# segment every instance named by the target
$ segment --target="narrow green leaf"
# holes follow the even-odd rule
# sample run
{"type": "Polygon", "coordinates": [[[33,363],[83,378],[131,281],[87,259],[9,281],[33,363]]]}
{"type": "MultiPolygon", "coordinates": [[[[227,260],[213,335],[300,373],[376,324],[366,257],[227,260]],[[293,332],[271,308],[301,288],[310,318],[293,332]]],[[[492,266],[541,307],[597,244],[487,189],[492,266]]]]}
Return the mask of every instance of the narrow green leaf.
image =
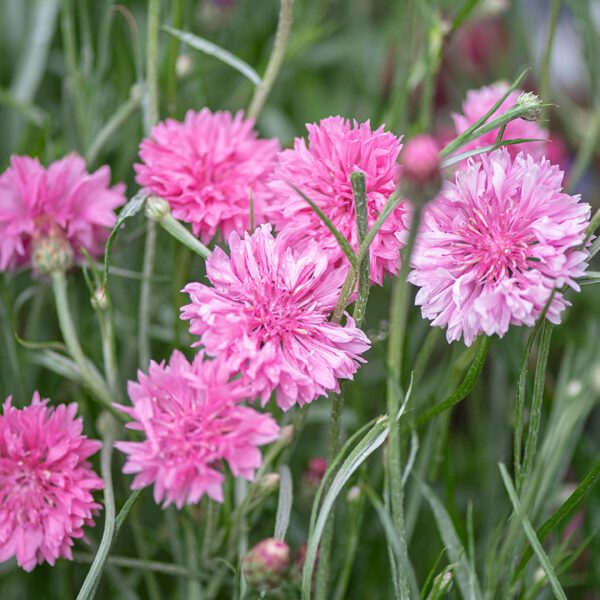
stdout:
{"type": "Polygon", "coordinates": [[[59,353],[48,349],[34,353],[31,357],[31,361],[67,379],[79,384],[83,383],[80,371],[75,362],[59,353]]]}
{"type": "Polygon", "coordinates": [[[364,484],[361,487],[375,510],[383,527],[386,537],[388,543],[392,549],[396,561],[408,576],[408,580],[411,584],[411,589],[412,597],[416,598],[418,594],[416,582],[416,578],[412,564],[407,559],[407,551],[404,542],[398,534],[395,528],[390,514],[373,490],[368,485],[364,484]]]}
{"type": "Polygon", "coordinates": [[[458,387],[447,399],[427,410],[417,417],[415,423],[419,426],[441,413],[451,408],[465,398],[471,392],[479,378],[483,368],[490,343],[490,337],[484,335],[481,340],[477,353],[464,379],[458,387]]]}
{"type": "Polygon", "coordinates": [[[116,539],[119,533],[121,528],[134,505],[137,501],[143,490],[144,489],[137,489],[132,492],[128,497],[126,501],[116,517],[115,524],[114,539],[116,539]]]}
{"type": "MultiPolygon", "coordinates": [[[[366,186],[364,173],[356,171],[352,173],[350,177],[353,193],[356,217],[356,221],[359,245],[364,241],[368,231],[368,214],[366,196],[366,186]]],[[[358,291],[354,306],[353,316],[357,327],[361,327],[365,316],[370,287],[370,257],[367,247],[367,253],[358,264],[359,274],[359,280],[358,291]]]]}
{"type": "Polygon", "coordinates": [[[470,600],[478,599],[482,597],[481,591],[477,577],[468,560],[467,555],[456,532],[451,519],[443,505],[425,482],[416,480],[422,494],[430,505],[439,531],[442,539],[446,547],[451,560],[456,565],[455,570],[457,583],[461,591],[463,598],[470,600]]]}
{"type": "Polygon", "coordinates": [[[540,340],[535,375],[529,426],[525,447],[524,460],[521,468],[517,474],[517,489],[521,489],[525,480],[526,480],[532,467],[535,454],[537,447],[537,443],[541,421],[545,376],[549,353],[551,339],[553,328],[551,323],[544,318],[540,331],[540,340]]]}
{"type": "MultiPolygon", "coordinates": [[[[596,482],[600,473],[600,459],[586,475],[573,492],[561,506],[541,525],[537,531],[537,536],[541,543],[553,531],[570,516],[581,501],[596,482]]],[[[528,547],[524,552],[513,579],[517,580],[522,573],[533,554],[532,548],[528,547]]]]}
{"type": "Polygon", "coordinates": [[[199,36],[167,26],[163,26],[162,30],[178,39],[193,48],[216,58],[235,69],[246,77],[255,85],[259,85],[261,80],[256,71],[247,63],[230,52],[211,42],[199,36]]]}
{"type": "Polygon", "coordinates": [[[553,567],[540,542],[532,525],[521,507],[517,494],[510,477],[503,463],[499,463],[499,467],[504,484],[514,509],[514,513],[520,521],[534,551],[549,581],[555,596],[560,600],[568,600],[558,580],[553,567]]]}
{"type": "Polygon", "coordinates": [[[287,182],[289,186],[301,196],[308,204],[334,236],[340,247],[348,259],[352,266],[352,267],[356,269],[358,265],[357,258],[349,242],[339,231],[332,222],[314,202],[307,195],[294,185],[289,182],[287,182]]]}
{"type": "Polygon", "coordinates": [[[471,157],[490,152],[501,147],[506,146],[531,142],[546,142],[547,140],[540,138],[514,138],[516,139],[501,140],[491,145],[479,147],[450,157],[441,163],[440,167],[445,168],[453,165],[471,157]]]}
{"type": "Polygon", "coordinates": [[[280,476],[279,493],[278,503],[276,517],[274,537],[280,540],[284,540],[289,525],[292,506],[293,504],[293,486],[291,472],[287,465],[281,465],[279,469],[280,476]]]}
{"type": "Polygon", "coordinates": [[[117,221],[108,238],[105,246],[104,263],[103,288],[107,287],[110,263],[110,255],[114,241],[125,220],[134,216],[140,212],[148,195],[147,191],[143,189],[135,194],[127,203],[120,212],[118,216],[117,221]]]}

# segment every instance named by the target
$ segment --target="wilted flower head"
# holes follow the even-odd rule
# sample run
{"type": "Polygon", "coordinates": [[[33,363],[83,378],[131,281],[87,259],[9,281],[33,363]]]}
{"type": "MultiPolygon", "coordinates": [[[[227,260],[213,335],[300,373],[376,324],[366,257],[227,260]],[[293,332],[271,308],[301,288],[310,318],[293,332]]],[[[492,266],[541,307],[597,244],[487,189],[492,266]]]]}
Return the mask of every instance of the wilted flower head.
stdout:
{"type": "Polygon", "coordinates": [[[52,408],[35,392],[31,405],[21,409],[13,407],[10,398],[5,402],[0,419],[0,563],[16,555],[18,565],[30,572],[36,565],[46,561],[52,565],[61,557],[71,559],[73,539],[83,538],[83,525],[94,525],[93,515],[101,506],[93,500],[92,491],[103,488],[103,482],[94,472],[86,459],[101,448],[100,442],[87,439],[82,433],[82,419],[76,418],[77,404],[63,405],[52,408]]]}
{"type": "Polygon", "coordinates": [[[303,405],[330,391],[339,391],[338,378],[351,378],[358,367],[359,355],[369,347],[368,339],[349,317],[346,327],[330,322],[328,318],[337,301],[346,269],[332,269],[326,256],[313,241],[300,251],[291,248],[281,236],[274,238],[269,225],[263,225],[252,235],[246,233],[242,239],[235,233],[229,237],[230,256],[217,247],[206,262],[207,275],[214,288],[196,282],[188,284],[183,291],[191,296],[191,304],[182,307],[182,318],[190,320],[190,332],[201,337],[199,342],[209,355],[220,357],[235,371],[241,371],[242,379],[265,404],[274,390],[278,405],[285,411],[296,403],[303,405]]]}
{"type": "MultiPolygon", "coordinates": [[[[457,135],[462,133],[487,113],[506,92],[509,86],[506,82],[499,82],[492,85],[469,91],[462,107],[463,114],[452,114],[457,135]]],[[[544,129],[534,121],[519,118],[507,123],[503,136],[503,140],[516,139],[545,139],[549,137],[548,131],[544,129]]],[[[511,156],[516,157],[519,152],[523,151],[529,153],[536,159],[541,159],[546,153],[546,142],[529,142],[505,146],[511,156]]],[[[462,151],[493,145],[496,140],[500,128],[491,131],[470,142],[461,148],[462,151]]],[[[523,94],[522,90],[516,89],[511,92],[489,119],[489,121],[499,116],[517,103],[523,94]]]]}
{"type": "Polygon", "coordinates": [[[143,162],[134,166],[137,174],[136,181],[152,193],[168,200],[174,217],[191,224],[194,232],[204,243],[208,243],[218,231],[226,238],[232,231],[242,232],[249,229],[252,201],[256,224],[264,221],[265,181],[273,167],[276,154],[279,148],[277,140],[257,139],[253,120],[244,118],[242,113],[212,112],[206,107],[199,112],[188,111],[183,122],[168,119],[152,128],[151,137],[143,140],[140,146],[140,156],[143,162]]]}
{"type": "MultiPolygon", "coordinates": [[[[278,156],[278,164],[269,182],[273,197],[269,207],[270,220],[280,232],[287,226],[290,244],[295,247],[305,246],[314,239],[322,250],[326,251],[334,265],[344,264],[346,260],[335,238],[306,201],[292,186],[300,190],[318,206],[356,250],[358,245],[356,221],[350,176],[353,171],[361,171],[365,175],[369,225],[372,226],[389,198],[397,188],[399,169],[397,160],[402,146],[399,139],[390,132],[385,132],[383,126],[373,131],[369,122],[361,123],[351,122],[338,116],[324,119],[318,124],[307,124],[308,146],[303,138],[296,138],[293,149],[281,151],[278,156]]],[[[407,206],[402,202],[387,219],[370,246],[371,268],[371,281],[381,284],[386,273],[397,273],[400,262],[400,250],[403,246],[408,223],[407,206]]]]}
{"type": "Polygon", "coordinates": [[[102,254],[107,235],[117,220],[113,210],[125,202],[123,183],[110,188],[110,170],[105,165],[91,175],[87,173],[84,160],[76,154],[72,154],[44,168],[37,159],[26,156],[12,156],[9,167],[0,177],[0,272],[30,262],[35,242],[49,237],[58,242],[69,245],[76,258],[81,258],[80,247],[95,256],[102,254]]]}
{"type": "Polygon", "coordinates": [[[422,307],[422,314],[435,325],[448,327],[448,342],[463,337],[468,346],[480,334],[504,336],[510,324],[532,326],[554,291],[546,316],[553,323],[560,323],[560,314],[568,304],[559,290],[566,284],[579,291],[575,279],[584,273],[588,252],[580,249],[590,214],[590,206],[561,191],[562,172],[544,159],[540,162],[523,153],[512,159],[504,148],[475,160],[470,160],[465,170],[456,172],[454,182],[446,184],[437,199],[428,206],[417,242],[410,281],[421,288],[415,302],[422,307]]]}
{"type": "Polygon", "coordinates": [[[131,489],[137,489],[154,484],[154,500],[167,506],[173,502],[180,509],[185,503],[195,504],[206,494],[216,501],[223,502],[223,463],[226,462],[234,476],[252,480],[262,460],[258,446],[272,442],[278,437],[279,429],[273,418],[237,403],[242,392],[234,382],[230,382],[230,371],[223,362],[205,360],[200,352],[190,364],[182,353],[175,351],[168,364],[151,362],[148,375],[138,372],[139,382],[130,382],[128,390],[133,406],[118,406],[135,420],[126,427],[144,433],[145,439],[139,442],[121,441],[115,443],[115,447],[128,455],[123,473],[136,473],[131,489]]]}

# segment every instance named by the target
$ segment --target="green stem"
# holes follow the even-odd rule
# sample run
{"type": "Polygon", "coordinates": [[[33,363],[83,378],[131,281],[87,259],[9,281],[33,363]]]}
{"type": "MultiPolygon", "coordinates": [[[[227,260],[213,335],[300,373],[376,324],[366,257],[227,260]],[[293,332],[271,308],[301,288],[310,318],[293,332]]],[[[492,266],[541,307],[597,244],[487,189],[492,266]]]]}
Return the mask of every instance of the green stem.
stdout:
{"type": "MultiPolygon", "coordinates": [[[[353,172],[350,176],[356,215],[356,219],[359,248],[368,233],[368,214],[366,196],[366,186],[364,173],[360,172],[353,172]]],[[[368,251],[358,266],[359,270],[359,283],[357,296],[354,308],[353,316],[357,327],[361,327],[365,317],[366,309],[370,287],[370,256],[368,251]]]]}
{"type": "Polygon", "coordinates": [[[553,45],[559,17],[562,0],[552,0],[551,12],[548,27],[548,35],[542,65],[540,80],[540,90],[541,98],[548,99],[550,87],[550,71],[553,45]]]}
{"type": "Polygon", "coordinates": [[[91,144],[86,154],[86,161],[88,165],[95,163],[101,150],[114,136],[117,131],[123,126],[131,115],[139,108],[141,100],[138,93],[133,91],[131,97],[119,107],[115,113],[106,123],[99,132],[91,144]]]}
{"type": "Polygon", "coordinates": [[[212,549],[211,542],[213,541],[219,520],[220,507],[218,503],[207,497],[206,505],[207,503],[206,509],[205,526],[202,544],[201,561],[203,568],[208,568],[207,564],[211,556],[212,549]]]}
{"type": "Polygon", "coordinates": [[[159,221],[161,227],[176,239],[198,255],[206,259],[211,253],[209,249],[203,244],[180,222],[169,213],[159,221]]]}
{"type": "MultiPolygon", "coordinates": [[[[172,115],[176,112],[177,98],[177,74],[176,70],[180,44],[180,41],[173,36],[170,41],[167,54],[166,77],[166,98],[167,114],[172,115]]],[[[184,4],[183,0],[175,0],[172,2],[171,23],[172,27],[176,29],[181,29],[183,22],[183,16],[184,4]]]]}
{"type": "Polygon", "coordinates": [[[68,299],[66,275],[62,272],[53,272],[52,277],[52,283],[59,325],[67,348],[73,360],[76,364],[84,381],[96,398],[110,410],[114,411],[112,394],[100,374],[83,352],[77,335],[77,331],[71,315],[68,299]]]}
{"type": "Polygon", "coordinates": [[[595,109],[591,123],[577,153],[574,165],[568,178],[568,191],[573,192],[588,167],[593,159],[598,147],[598,141],[600,138],[600,106],[595,109]]]}
{"type": "Polygon", "coordinates": [[[263,108],[267,98],[273,86],[283,62],[290,35],[292,22],[292,12],[294,0],[281,0],[281,4],[277,29],[273,49],[264,75],[261,81],[256,88],[248,110],[248,117],[254,120],[258,118],[263,108]]]}
{"type": "MultiPolygon", "coordinates": [[[[398,423],[396,417],[400,407],[400,396],[402,367],[409,299],[410,292],[407,279],[412,255],[421,218],[421,206],[416,203],[406,246],[403,253],[401,269],[398,277],[394,282],[392,292],[390,318],[390,330],[388,342],[387,371],[387,411],[390,418],[389,446],[388,451],[388,468],[390,480],[390,500],[392,511],[392,519],[400,540],[405,540],[404,527],[404,492],[402,482],[401,455],[401,447],[398,423]]],[[[409,593],[407,575],[403,569],[399,568],[399,579],[401,598],[409,598],[409,593]]],[[[401,545],[405,551],[405,544],[401,545]]]]}
{"type": "Polygon", "coordinates": [[[104,512],[105,524],[99,548],[77,597],[77,600],[92,600],[98,587],[103,569],[109,554],[115,530],[115,523],[116,513],[111,468],[113,445],[115,437],[115,421],[109,414],[103,413],[100,418],[106,417],[103,428],[103,446],[101,456],[101,472],[104,484],[104,512]]]}
{"type": "Polygon", "coordinates": [[[140,368],[146,368],[151,356],[150,339],[149,331],[151,315],[151,302],[152,286],[151,279],[153,273],[156,249],[157,227],[154,221],[149,220],[147,223],[147,231],[145,243],[142,273],[143,277],[141,284],[139,315],[138,342],[139,354],[139,364],[140,368]]]}
{"type": "Polygon", "coordinates": [[[145,125],[146,133],[149,134],[151,129],[157,122],[159,118],[159,103],[158,98],[159,94],[158,77],[158,39],[160,23],[160,0],[148,0],[147,34],[146,57],[146,88],[145,125]]]}
{"type": "MultiPolygon", "coordinates": [[[[190,519],[190,523],[185,528],[184,533],[186,553],[186,559],[188,570],[193,571],[197,566],[198,561],[197,550],[197,541],[195,533],[195,520],[190,519]]],[[[200,583],[197,579],[190,578],[187,585],[186,600],[200,600],[202,597],[202,591],[200,583]]]]}

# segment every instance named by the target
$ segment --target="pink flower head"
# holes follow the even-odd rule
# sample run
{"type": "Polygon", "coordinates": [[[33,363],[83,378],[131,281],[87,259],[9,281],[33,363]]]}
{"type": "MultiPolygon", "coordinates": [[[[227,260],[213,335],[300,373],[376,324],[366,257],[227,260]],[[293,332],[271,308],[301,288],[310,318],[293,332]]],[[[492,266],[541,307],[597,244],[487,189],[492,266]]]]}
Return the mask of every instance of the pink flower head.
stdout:
{"type": "Polygon", "coordinates": [[[237,403],[242,392],[235,382],[230,382],[230,372],[223,362],[206,360],[200,352],[190,364],[182,353],[175,351],[168,364],[151,362],[148,375],[138,372],[139,382],[130,382],[128,389],[133,407],[118,406],[135,420],[126,427],[144,433],[146,440],[139,442],[118,441],[114,446],[128,456],[123,473],[136,473],[131,489],[138,489],[153,484],[155,502],[164,501],[164,506],[174,503],[180,509],[185,503],[195,504],[206,494],[216,501],[223,502],[223,462],[227,463],[234,476],[251,480],[262,461],[261,454],[257,447],[274,441],[278,437],[279,429],[273,418],[237,403]]]}
{"type": "MultiPolygon", "coordinates": [[[[469,91],[462,107],[463,114],[452,114],[457,135],[462,133],[487,113],[506,92],[509,86],[506,82],[499,82],[492,85],[469,91]]],[[[549,135],[548,131],[542,128],[534,121],[530,121],[518,118],[508,123],[503,135],[503,140],[516,139],[547,139],[549,135]]],[[[546,147],[546,142],[530,142],[505,146],[513,159],[521,151],[529,153],[536,159],[540,159],[545,155],[546,147]]],[[[487,133],[460,148],[461,152],[495,144],[499,128],[487,133]]],[[[500,106],[492,115],[488,121],[499,116],[517,103],[522,90],[516,89],[510,93],[500,106]]]]}
{"type": "Polygon", "coordinates": [[[140,156],[143,162],[134,166],[139,184],[169,202],[173,216],[191,224],[194,232],[204,243],[208,243],[219,230],[225,238],[233,231],[243,232],[250,227],[250,198],[252,198],[255,222],[264,222],[265,182],[274,165],[279,145],[276,139],[257,139],[253,119],[244,119],[242,111],[232,116],[229,112],[211,112],[207,107],[198,112],[188,111],[183,123],[168,119],[154,127],[150,138],[144,139],[140,146],[140,156]]]}
{"type": "Polygon", "coordinates": [[[285,411],[296,403],[303,405],[332,390],[339,391],[338,378],[350,379],[358,367],[359,355],[369,347],[368,339],[349,317],[346,326],[331,323],[328,318],[338,299],[345,272],[344,268],[332,269],[325,253],[313,241],[299,251],[288,246],[284,237],[273,238],[270,225],[263,225],[252,235],[246,234],[241,239],[235,232],[229,237],[230,256],[217,247],[206,261],[207,275],[214,288],[196,282],[188,284],[183,291],[190,295],[192,303],[182,308],[182,318],[190,320],[190,332],[201,337],[199,342],[209,355],[221,357],[235,371],[241,371],[243,381],[261,398],[264,405],[275,390],[278,405],[285,411]]]}
{"type": "Polygon", "coordinates": [[[513,160],[505,148],[469,161],[466,169],[455,173],[454,183],[447,182],[437,199],[427,206],[417,244],[410,281],[420,288],[415,302],[422,307],[422,314],[435,325],[448,327],[447,336],[448,342],[463,337],[468,346],[480,334],[504,336],[510,324],[532,326],[554,291],[554,296],[546,315],[551,322],[559,323],[561,313],[568,304],[559,290],[565,285],[580,290],[575,280],[584,273],[588,252],[580,249],[590,214],[590,205],[579,202],[579,197],[561,192],[562,172],[543,158],[540,163],[522,152],[513,160]]]}
{"type": "Polygon", "coordinates": [[[125,203],[123,183],[110,188],[110,169],[105,165],[92,174],[87,174],[84,159],[74,153],[44,168],[37,159],[25,156],[12,156],[10,166],[0,177],[0,271],[31,262],[32,241],[50,235],[58,235],[69,243],[77,258],[81,258],[80,247],[96,257],[102,254],[107,235],[117,220],[113,209],[125,203]]]}
{"type": "MultiPolygon", "coordinates": [[[[282,151],[269,183],[273,196],[269,209],[271,221],[280,232],[285,228],[291,245],[297,248],[304,247],[313,239],[327,253],[334,266],[348,263],[335,238],[305,200],[291,185],[300,190],[318,206],[356,250],[358,246],[356,221],[350,176],[355,170],[365,173],[369,226],[372,226],[389,198],[397,188],[399,169],[397,161],[402,146],[399,139],[390,132],[385,132],[383,126],[373,132],[369,121],[361,124],[349,121],[338,116],[324,119],[318,124],[307,124],[308,146],[303,138],[296,138],[293,149],[282,151]]],[[[400,262],[400,251],[404,244],[408,225],[407,204],[401,203],[387,219],[370,246],[372,281],[381,284],[386,273],[397,273],[400,262]]]]}
{"type": "Polygon", "coordinates": [[[101,506],[93,500],[92,491],[102,489],[104,483],[94,472],[86,459],[101,448],[101,442],[87,439],[82,433],[82,419],[76,418],[77,404],[60,405],[55,408],[47,407],[48,400],[42,400],[36,391],[30,405],[22,409],[12,407],[10,398],[5,402],[0,419],[0,563],[15,556],[19,565],[28,572],[46,560],[52,566],[59,557],[72,559],[73,539],[83,538],[83,525],[94,526],[93,515],[101,506]]]}

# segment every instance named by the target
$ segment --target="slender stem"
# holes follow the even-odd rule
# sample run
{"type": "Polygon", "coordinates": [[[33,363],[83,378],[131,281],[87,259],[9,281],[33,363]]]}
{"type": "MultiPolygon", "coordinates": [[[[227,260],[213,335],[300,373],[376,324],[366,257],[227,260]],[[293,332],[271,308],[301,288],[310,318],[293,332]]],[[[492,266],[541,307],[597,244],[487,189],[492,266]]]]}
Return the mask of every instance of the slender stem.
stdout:
{"type": "Polygon", "coordinates": [[[121,394],[121,390],[119,386],[119,370],[117,361],[114,322],[114,315],[110,306],[105,313],[100,315],[103,361],[106,380],[113,395],[120,401],[121,394]]]}
{"type": "Polygon", "coordinates": [[[592,122],[587,128],[585,137],[579,147],[573,167],[568,177],[568,191],[573,192],[595,155],[600,137],[600,105],[595,110],[592,118],[592,122]]]}
{"type": "Polygon", "coordinates": [[[146,57],[146,94],[145,117],[145,124],[146,134],[150,133],[151,128],[156,124],[159,118],[159,103],[158,98],[159,94],[158,77],[158,39],[160,23],[160,0],[148,0],[147,34],[146,57]]]}
{"type": "MultiPolygon", "coordinates": [[[[195,533],[195,521],[190,519],[190,523],[184,530],[186,557],[187,566],[190,571],[196,568],[198,560],[197,553],[197,541],[195,533]]],[[[202,597],[202,591],[200,583],[197,579],[190,578],[187,584],[186,600],[200,600],[202,597]]]]}
{"type": "Polygon", "coordinates": [[[99,548],[77,597],[77,600],[91,600],[99,584],[102,571],[109,554],[115,530],[115,523],[116,513],[111,468],[113,445],[115,437],[115,420],[108,414],[104,412],[101,418],[106,417],[103,428],[103,444],[101,456],[101,472],[104,485],[104,508],[105,524],[99,548]]]}
{"type": "Polygon", "coordinates": [[[149,362],[151,354],[149,329],[150,325],[151,311],[151,301],[152,285],[151,281],[154,265],[156,249],[157,226],[154,221],[149,220],[147,223],[147,231],[144,252],[144,258],[142,272],[143,278],[141,284],[139,316],[138,342],[139,352],[139,366],[144,369],[149,362]]]}
{"type": "Polygon", "coordinates": [[[208,258],[211,252],[207,247],[203,244],[180,222],[170,214],[168,214],[159,220],[161,227],[181,243],[203,258],[208,258]]]}
{"type": "MultiPolygon", "coordinates": [[[[167,54],[166,83],[166,105],[168,114],[172,115],[176,112],[177,98],[177,73],[176,71],[180,42],[177,38],[172,37],[170,41],[167,54]]],[[[171,26],[176,29],[181,29],[183,22],[184,0],[175,0],[172,2],[171,19],[171,26]]]]}
{"type": "Polygon", "coordinates": [[[112,139],[114,135],[124,124],[140,105],[141,100],[139,94],[134,92],[130,98],[119,107],[115,113],[106,123],[99,132],[91,144],[86,154],[86,161],[89,165],[95,162],[100,152],[108,141],[112,139]]]}
{"type": "Polygon", "coordinates": [[[281,4],[277,29],[273,49],[264,75],[261,81],[256,88],[248,110],[248,114],[249,118],[256,120],[260,114],[277,77],[284,59],[290,35],[292,22],[292,12],[294,0],[281,0],[281,4]]]}
{"type": "Polygon", "coordinates": [[[540,80],[540,93],[542,98],[546,100],[549,98],[550,84],[550,72],[552,53],[555,35],[557,29],[558,19],[562,3],[562,0],[552,0],[551,12],[548,25],[548,33],[541,71],[540,80]]]}
{"type": "MultiPolygon", "coordinates": [[[[150,322],[152,286],[151,279],[153,272],[156,249],[157,229],[155,221],[148,221],[147,228],[142,272],[143,276],[140,293],[140,300],[138,330],[139,364],[141,368],[145,368],[150,358],[150,339],[149,330],[150,322]]],[[[158,96],[158,38],[160,22],[160,0],[148,0],[148,28],[146,54],[146,87],[145,126],[148,135],[159,117],[158,96]]]]}
{"type": "Polygon", "coordinates": [[[201,558],[201,563],[204,568],[207,568],[207,563],[210,558],[212,550],[211,544],[218,526],[220,508],[218,503],[207,497],[206,506],[205,528],[203,536],[201,558]]]}
{"type": "MultiPolygon", "coordinates": [[[[334,515],[333,510],[324,529],[320,549],[320,554],[316,584],[316,599],[327,599],[331,554],[331,548],[334,530],[334,515]]],[[[359,245],[364,241],[368,231],[368,214],[367,210],[365,176],[363,172],[353,172],[350,177],[355,207],[357,232],[359,245]]],[[[359,284],[357,297],[355,302],[354,315],[357,327],[361,326],[365,316],[370,286],[370,257],[368,248],[359,266],[359,284]]],[[[335,395],[332,400],[328,446],[328,458],[330,465],[340,449],[340,440],[341,418],[344,402],[343,393],[335,395]]],[[[332,322],[340,322],[345,303],[344,299],[337,307],[332,318],[332,322]]],[[[352,287],[344,285],[340,296],[341,300],[354,289],[354,279],[346,279],[351,282],[352,287]]]]}
{"type": "MultiPolygon", "coordinates": [[[[0,324],[2,331],[3,338],[2,345],[6,357],[2,362],[2,367],[7,366],[10,376],[6,380],[11,380],[11,385],[16,388],[16,397],[17,405],[22,405],[25,401],[25,387],[23,370],[20,365],[20,359],[18,350],[15,339],[15,331],[13,331],[14,321],[9,306],[13,305],[9,297],[8,290],[8,286],[4,277],[0,277],[0,324]]],[[[3,389],[0,386],[0,394],[3,389]]]]}
{"type": "Polygon", "coordinates": [[[76,364],[85,383],[100,402],[114,412],[113,399],[108,387],[97,370],[83,352],[77,335],[77,331],[72,318],[68,300],[66,274],[57,271],[52,274],[52,283],[59,325],[67,348],[73,360],[76,364]]]}
{"type": "MultiPolygon", "coordinates": [[[[394,525],[400,539],[404,539],[404,493],[402,484],[401,449],[398,423],[395,417],[398,413],[400,405],[401,378],[409,295],[409,289],[407,280],[411,258],[419,226],[421,214],[421,208],[419,204],[415,204],[413,217],[406,246],[403,253],[401,269],[398,277],[395,281],[392,292],[390,318],[390,331],[388,343],[387,369],[388,373],[387,388],[387,409],[390,420],[390,425],[388,459],[388,468],[390,479],[390,498],[394,525]]],[[[409,597],[407,574],[399,567],[399,579],[401,596],[405,599],[409,597]]]]}

